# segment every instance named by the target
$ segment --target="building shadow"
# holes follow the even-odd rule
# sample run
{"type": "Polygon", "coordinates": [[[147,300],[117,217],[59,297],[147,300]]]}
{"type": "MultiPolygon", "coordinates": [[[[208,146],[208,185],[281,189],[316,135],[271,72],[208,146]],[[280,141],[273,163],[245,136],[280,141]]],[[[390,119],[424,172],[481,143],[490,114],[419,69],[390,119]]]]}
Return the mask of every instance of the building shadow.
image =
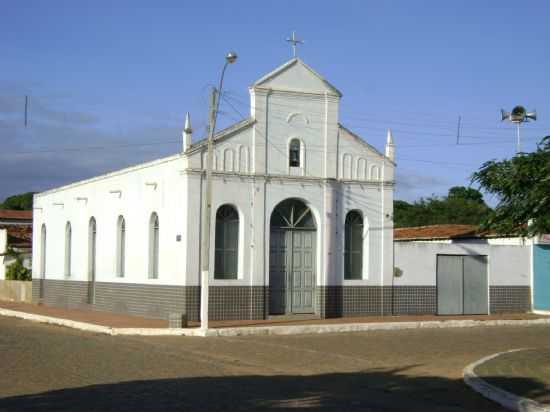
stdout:
{"type": "MultiPolygon", "coordinates": [[[[261,375],[210,377],[186,377],[170,379],[144,380],[102,384],[57,390],[0,399],[0,411],[209,411],[254,410],[279,411],[285,410],[334,411],[500,411],[504,409],[478,395],[464,384],[462,380],[428,376],[406,376],[407,367],[397,370],[372,370],[356,373],[336,373],[307,376],[293,376],[285,375],[265,376],[261,375]]],[[[529,387],[532,393],[547,391],[542,382],[526,379],[510,378],[505,380],[507,385],[529,387]]]]}

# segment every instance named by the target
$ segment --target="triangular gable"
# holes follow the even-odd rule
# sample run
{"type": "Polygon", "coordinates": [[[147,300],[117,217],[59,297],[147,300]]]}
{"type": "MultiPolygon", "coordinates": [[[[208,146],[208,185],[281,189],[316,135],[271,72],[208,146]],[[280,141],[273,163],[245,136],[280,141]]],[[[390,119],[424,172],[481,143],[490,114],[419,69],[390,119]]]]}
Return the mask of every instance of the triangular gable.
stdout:
{"type": "MultiPolygon", "coordinates": [[[[255,121],[253,118],[248,118],[240,121],[231,125],[226,128],[215,133],[213,141],[215,145],[236,134],[247,128],[248,128],[254,125],[255,121]]],[[[208,139],[206,136],[198,141],[192,144],[186,152],[187,154],[192,153],[196,151],[200,148],[207,145],[208,139]]]]}
{"type": "Polygon", "coordinates": [[[256,87],[269,88],[279,90],[286,90],[315,93],[323,93],[327,92],[334,95],[341,97],[342,95],[340,91],[310,67],[298,58],[294,58],[261,78],[254,83],[252,87],[256,87]]]}
{"type": "Polygon", "coordinates": [[[373,146],[368,143],[359,136],[350,130],[339,123],[339,128],[356,141],[373,153],[381,158],[386,160],[395,165],[395,162],[390,159],[378,150],[373,146]]]}

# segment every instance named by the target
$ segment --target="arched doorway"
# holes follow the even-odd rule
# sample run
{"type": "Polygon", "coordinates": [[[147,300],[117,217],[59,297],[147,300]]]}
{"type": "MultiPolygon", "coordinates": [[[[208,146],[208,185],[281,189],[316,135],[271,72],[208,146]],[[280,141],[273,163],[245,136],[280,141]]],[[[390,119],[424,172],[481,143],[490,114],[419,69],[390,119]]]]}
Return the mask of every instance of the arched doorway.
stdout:
{"type": "Polygon", "coordinates": [[[314,217],[309,207],[300,200],[296,199],[287,199],[277,205],[272,213],[270,221],[270,282],[269,286],[270,314],[309,314],[315,312],[315,297],[316,275],[315,265],[316,235],[316,226],[314,217]]]}

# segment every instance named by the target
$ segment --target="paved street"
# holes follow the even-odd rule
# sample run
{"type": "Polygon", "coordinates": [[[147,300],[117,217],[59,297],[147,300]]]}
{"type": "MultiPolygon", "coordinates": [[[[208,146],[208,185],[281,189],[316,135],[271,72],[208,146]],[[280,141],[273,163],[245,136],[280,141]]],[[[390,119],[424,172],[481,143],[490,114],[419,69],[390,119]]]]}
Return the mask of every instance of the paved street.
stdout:
{"type": "Polygon", "coordinates": [[[90,334],[70,329],[0,317],[0,411],[39,410],[119,411],[148,410],[248,410],[252,409],[361,410],[383,411],[387,410],[494,411],[502,410],[473,392],[463,384],[461,377],[464,366],[488,354],[521,347],[542,347],[550,345],[550,327],[503,327],[372,332],[367,333],[226,338],[148,337],[117,337],[90,334]]]}

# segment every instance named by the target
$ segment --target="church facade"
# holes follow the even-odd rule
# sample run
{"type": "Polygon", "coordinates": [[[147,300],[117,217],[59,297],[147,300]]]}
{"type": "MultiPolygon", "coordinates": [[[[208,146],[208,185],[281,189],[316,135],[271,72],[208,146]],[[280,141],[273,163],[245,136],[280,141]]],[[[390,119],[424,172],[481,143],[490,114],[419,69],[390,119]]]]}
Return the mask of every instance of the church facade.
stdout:
{"type": "MultiPolygon", "coordinates": [[[[393,300],[393,201],[395,168],[393,139],[389,131],[385,151],[381,153],[339,122],[339,105],[342,93],[299,59],[294,58],[257,81],[249,88],[251,116],[215,134],[209,294],[209,319],[262,319],[277,315],[310,315],[320,317],[390,314],[393,300]]],[[[171,156],[37,194],[34,200],[33,300],[49,305],[96,309],[164,319],[170,313],[186,313],[190,321],[199,319],[201,264],[201,215],[205,190],[206,140],[193,141],[190,120],[187,116],[181,152],[171,156]]],[[[407,307],[407,291],[398,296],[402,307],[407,307]]],[[[409,297],[417,307],[419,298],[409,297]]]]}

